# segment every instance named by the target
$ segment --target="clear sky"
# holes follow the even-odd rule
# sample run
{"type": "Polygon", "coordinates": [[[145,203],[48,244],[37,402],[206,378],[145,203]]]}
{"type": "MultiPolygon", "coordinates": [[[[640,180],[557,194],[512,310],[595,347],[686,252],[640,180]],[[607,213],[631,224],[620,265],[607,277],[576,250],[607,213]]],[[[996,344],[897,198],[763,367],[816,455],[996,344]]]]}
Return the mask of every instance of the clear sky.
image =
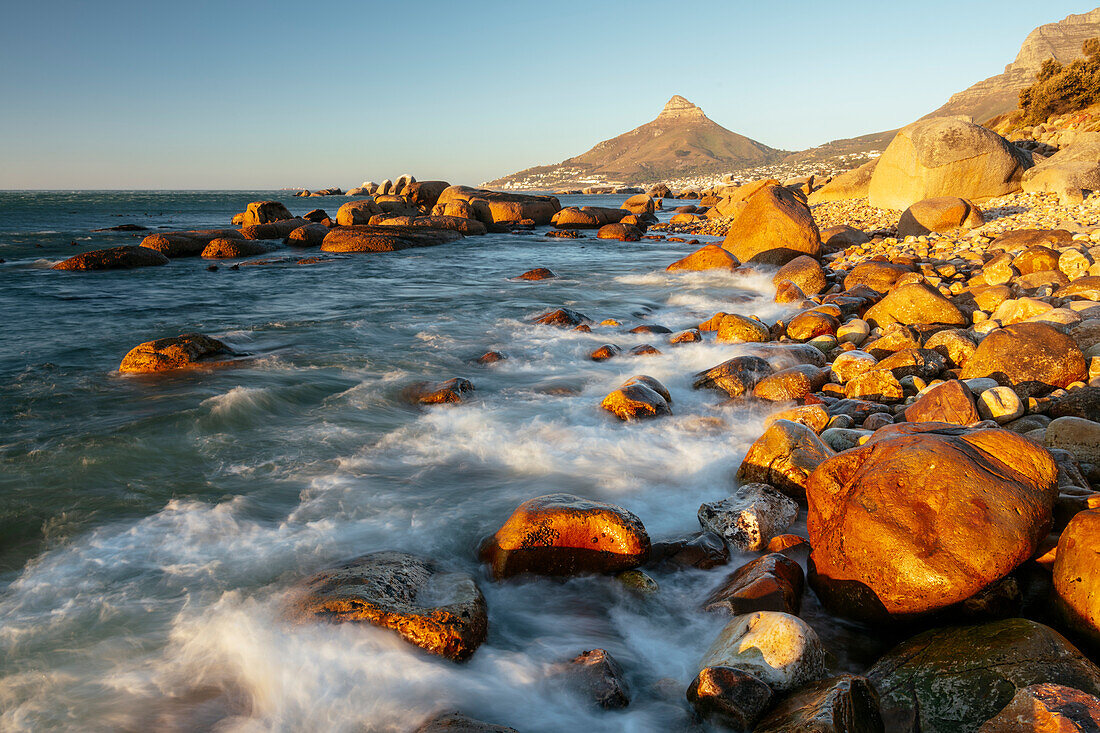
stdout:
{"type": "Polygon", "coordinates": [[[940,106],[949,95],[1004,69],[1031,28],[1094,8],[1090,3],[1030,0],[803,2],[592,2],[340,0],[314,3],[247,0],[2,0],[0,19],[0,188],[259,188],[349,186],[411,172],[419,178],[474,184],[534,165],[555,163],[652,119],[672,94],[687,96],[719,124],[778,148],[797,150],[827,141],[901,126],[940,106]]]}

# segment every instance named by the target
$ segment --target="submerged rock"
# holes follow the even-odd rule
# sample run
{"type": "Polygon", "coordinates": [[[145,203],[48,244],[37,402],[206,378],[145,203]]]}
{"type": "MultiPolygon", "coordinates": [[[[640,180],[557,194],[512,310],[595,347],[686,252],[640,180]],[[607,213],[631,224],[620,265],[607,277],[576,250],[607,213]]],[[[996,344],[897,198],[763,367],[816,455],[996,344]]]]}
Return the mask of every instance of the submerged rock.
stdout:
{"type": "Polygon", "coordinates": [[[464,401],[469,393],[474,391],[474,386],[468,379],[458,377],[440,382],[415,382],[404,389],[403,394],[407,400],[426,405],[435,404],[458,403],[464,401]]]}
{"type": "Polygon", "coordinates": [[[164,338],[140,344],[127,353],[119,367],[121,373],[150,373],[215,366],[226,363],[227,359],[216,360],[216,357],[230,357],[235,353],[219,340],[197,333],[191,333],[173,337],[164,338]]]}
{"type": "Polygon", "coordinates": [[[653,418],[672,414],[670,397],[666,389],[655,379],[644,375],[632,378],[606,396],[601,403],[602,408],[624,421],[653,418]]]}
{"type": "Polygon", "coordinates": [[[495,534],[483,542],[479,552],[482,562],[488,564],[491,575],[497,580],[525,573],[554,576],[565,576],[589,573],[613,573],[637,567],[647,559],[651,541],[640,520],[632,513],[620,507],[563,493],[558,493],[535,498],[522,504],[495,534]]]}
{"type": "Polygon", "coordinates": [[[630,701],[630,690],[625,681],[622,667],[612,655],[602,648],[583,652],[566,664],[560,665],[555,669],[555,675],[562,677],[570,687],[599,707],[606,709],[620,709],[628,706],[630,701]]]}
{"type": "Polygon", "coordinates": [[[462,234],[455,231],[422,227],[378,226],[357,226],[343,226],[333,229],[325,236],[321,246],[321,251],[332,252],[389,252],[412,248],[434,246],[453,242],[463,238],[462,234]]]}
{"type": "Polygon", "coordinates": [[[733,730],[750,730],[772,701],[773,693],[769,685],[744,670],[726,666],[708,666],[701,670],[688,688],[686,697],[700,717],[714,721],[733,730]]]}
{"type": "Polygon", "coordinates": [[[301,620],[314,619],[336,622],[363,622],[395,631],[408,641],[432,653],[457,661],[469,658],[486,638],[488,622],[485,600],[474,579],[465,574],[440,572],[429,560],[405,553],[385,551],[368,554],[330,570],[323,571],[306,580],[293,604],[293,610],[301,620]]]}
{"type": "Polygon", "coordinates": [[[156,251],[141,247],[131,246],[120,246],[81,253],[54,265],[51,269],[58,270],[104,270],[127,269],[168,264],[169,260],[166,256],[156,251]]]}

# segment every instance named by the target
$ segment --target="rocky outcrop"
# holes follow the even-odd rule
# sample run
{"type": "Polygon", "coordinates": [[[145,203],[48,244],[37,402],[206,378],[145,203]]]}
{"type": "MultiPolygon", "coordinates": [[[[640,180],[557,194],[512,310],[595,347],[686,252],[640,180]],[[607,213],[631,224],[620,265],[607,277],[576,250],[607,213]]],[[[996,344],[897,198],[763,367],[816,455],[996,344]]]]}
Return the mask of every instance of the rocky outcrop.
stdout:
{"type": "Polygon", "coordinates": [[[210,367],[225,363],[234,353],[231,349],[219,340],[197,333],[191,333],[173,337],[165,338],[140,344],[127,353],[120,365],[119,371],[123,373],[150,373],[210,367]]]}
{"type": "Polygon", "coordinates": [[[343,226],[333,229],[324,237],[320,251],[349,253],[356,252],[389,252],[412,248],[433,246],[453,242],[463,238],[462,234],[454,231],[421,227],[379,226],[343,226]]]}
{"type": "Polygon", "coordinates": [[[294,218],[283,203],[276,201],[249,202],[243,217],[242,226],[250,226],[294,218]]]}
{"type": "Polygon", "coordinates": [[[807,205],[783,186],[766,185],[747,199],[744,206],[730,224],[729,232],[722,246],[744,264],[760,264],[781,266],[801,255],[820,256],[821,250],[820,234],[807,205]]]}
{"type": "Polygon", "coordinates": [[[128,246],[121,246],[85,252],[57,263],[50,269],[59,270],[78,270],[82,271],[127,269],[168,264],[169,260],[166,256],[156,251],[142,247],[128,246]]]}

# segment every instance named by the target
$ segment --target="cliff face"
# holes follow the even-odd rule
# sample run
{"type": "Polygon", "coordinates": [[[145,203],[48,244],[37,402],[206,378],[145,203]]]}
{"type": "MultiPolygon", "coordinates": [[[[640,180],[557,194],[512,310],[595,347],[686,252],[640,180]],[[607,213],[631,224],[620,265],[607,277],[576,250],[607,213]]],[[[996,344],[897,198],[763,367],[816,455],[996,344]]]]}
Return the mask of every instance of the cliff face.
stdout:
{"type": "Polygon", "coordinates": [[[1017,107],[1019,92],[1033,83],[1035,75],[1044,60],[1051,58],[1067,63],[1081,56],[1081,47],[1085,40],[1100,35],[1100,7],[1086,13],[1071,15],[1060,21],[1038,27],[1028,35],[1014,61],[1006,66],[1003,73],[978,82],[969,88],[952,96],[947,103],[925,117],[956,115],[968,115],[979,123],[997,115],[1012,111],[1017,107]]]}
{"type": "Polygon", "coordinates": [[[677,94],[670,99],[656,119],[629,132],[599,143],[585,153],[568,159],[555,166],[542,166],[517,173],[491,182],[486,185],[531,185],[530,178],[539,177],[543,186],[574,181],[597,179],[627,183],[656,180],[660,178],[725,172],[774,162],[782,156],[782,152],[729,130],[710,120],[700,108],[677,94]]]}

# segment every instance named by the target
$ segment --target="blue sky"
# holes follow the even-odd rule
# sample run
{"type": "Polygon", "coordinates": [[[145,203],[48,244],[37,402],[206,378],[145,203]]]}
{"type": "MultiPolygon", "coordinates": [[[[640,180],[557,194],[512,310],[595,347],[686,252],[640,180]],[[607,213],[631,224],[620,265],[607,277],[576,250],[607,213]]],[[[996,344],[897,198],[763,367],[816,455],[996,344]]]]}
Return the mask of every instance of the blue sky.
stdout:
{"type": "Polygon", "coordinates": [[[689,98],[719,124],[778,148],[800,149],[834,139],[899,127],[936,108],[951,94],[1004,69],[1031,28],[1094,6],[1057,0],[894,3],[886,2],[534,2],[276,2],[3,0],[0,18],[0,188],[258,188],[348,186],[410,172],[420,178],[472,184],[537,164],[554,163],[652,119],[673,93],[689,98]]]}

